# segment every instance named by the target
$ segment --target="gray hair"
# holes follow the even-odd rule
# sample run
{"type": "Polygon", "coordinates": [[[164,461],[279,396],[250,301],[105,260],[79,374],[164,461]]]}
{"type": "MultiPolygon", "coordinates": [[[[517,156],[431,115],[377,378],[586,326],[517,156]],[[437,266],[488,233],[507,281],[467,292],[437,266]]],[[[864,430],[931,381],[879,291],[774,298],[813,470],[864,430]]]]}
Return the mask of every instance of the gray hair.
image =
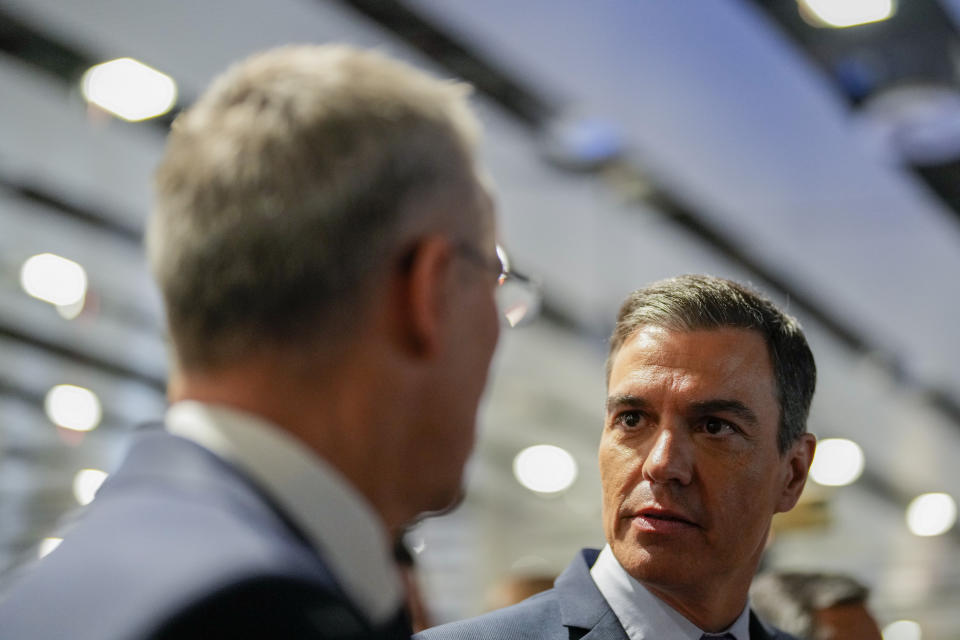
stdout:
{"type": "Polygon", "coordinates": [[[709,330],[730,327],[757,331],[768,346],[775,379],[777,396],[781,413],[777,441],[781,455],[804,433],[816,382],[816,369],[814,359],[798,322],[775,306],[767,297],[752,289],[730,280],[702,275],[685,275],[660,281],[631,293],[622,304],[611,339],[606,371],[608,383],[614,358],[626,340],[643,327],[654,326],[673,331],[709,330]]]}
{"type": "Polygon", "coordinates": [[[185,369],[209,369],[253,350],[313,340],[347,329],[369,289],[370,278],[396,260],[417,204],[467,186],[474,175],[473,150],[480,126],[467,103],[468,85],[439,80],[382,54],[339,45],[305,46],[284,47],[250,57],[219,76],[196,104],[175,120],[156,178],[156,202],[147,233],[147,254],[166,303],[168,326],[179,366],[185,369]]]}
{"type": "Polygon", "coordinates": [[[770,572],[756,576],[750,590],[751,605],[760,617],[784,631],[805,639],[816,639],[815,616],[816,611],[842,605],[865,604],[869,596],[869,589],[858,581],[847,575],[830,573],[770,572]]]}

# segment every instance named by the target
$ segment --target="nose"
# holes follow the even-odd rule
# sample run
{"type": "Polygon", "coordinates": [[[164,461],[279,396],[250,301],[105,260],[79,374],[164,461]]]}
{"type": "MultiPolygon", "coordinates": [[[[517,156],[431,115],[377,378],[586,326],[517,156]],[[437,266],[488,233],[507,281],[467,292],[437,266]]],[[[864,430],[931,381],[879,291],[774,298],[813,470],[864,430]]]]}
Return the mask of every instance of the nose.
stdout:
{"type": "Polygon", "coordinates": [[[693,476],[694,458],[693,445],[688,435],[679,430],[668,428],[660,428],[655,435],[651,447],[648,451],[643,463],[643,475],[649,482],[663,484],[676,483],[682,485],[690,484],[693,476]]]}

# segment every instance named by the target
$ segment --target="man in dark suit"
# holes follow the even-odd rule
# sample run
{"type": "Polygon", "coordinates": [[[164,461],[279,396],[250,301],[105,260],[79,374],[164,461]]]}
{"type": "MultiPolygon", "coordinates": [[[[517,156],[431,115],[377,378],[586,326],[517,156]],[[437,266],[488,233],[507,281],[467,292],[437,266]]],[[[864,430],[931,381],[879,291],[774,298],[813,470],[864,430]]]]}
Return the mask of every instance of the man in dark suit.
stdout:
{"type": "Polygon", "coordinates": [[[756,640],[791,638],[761,622],[748,607],[748,590],[766,544],[773,513],[791,510],[804,487],[816,439],[806,432],[806,421],[815,386],[815,363],[799,325],[760,294],[731,281],[702,276],[685,276],[656,283],[627,297],[612,336],[607,366],[606,418],[599,449],[606,545],[602,551],[584,550],[555,582],[555,588],[513,606],[470,620],[440,626],[416,636],[424,640],[462,640],[488,638],[520,640],[563,640],[588,637],[595,640],[699,640],[711,637],[756,640]]]}
{"type": "Polygon", "coordinates": [[[462,472],[473,443],[476,412],[500,328],[494,290],[508,276],[496,252],[493,204],[473,158],[477,124],[467,105],[465,87],[438,80],[378,53],[339,46],[299,46],[262,53],[228,70],[174,125],[157,173],[156,200],[147,241],[151,266],[163,292],[173,356],[169,394],[172,404],[163,424],[140,430],[128,455],[55,551],[25,573],[0,603],[0,636],[19,639],[242,638],[409,638],[402,614],[403,589],[392,554],[394,536],[420,513],[447,507],[459,496],[462,472]]]}

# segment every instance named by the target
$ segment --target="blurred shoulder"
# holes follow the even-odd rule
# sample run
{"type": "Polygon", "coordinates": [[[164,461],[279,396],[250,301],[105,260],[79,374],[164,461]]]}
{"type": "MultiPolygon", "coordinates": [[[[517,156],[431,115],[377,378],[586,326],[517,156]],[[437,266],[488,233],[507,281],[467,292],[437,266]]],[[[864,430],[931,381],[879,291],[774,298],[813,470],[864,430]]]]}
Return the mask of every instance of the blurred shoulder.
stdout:
{"type": "Polygon", "coordinates": [[[297,578],[264,575],[250,577],[209,593],[204,597],[190,603],[161,623],[149,637],[153,640],[210,640],[240,638],[267,638],[316,639],[325,638],[345,640],[380,638],[377,631],[370,627],[354,607],[341,597],[314,583],[297,578]]]}

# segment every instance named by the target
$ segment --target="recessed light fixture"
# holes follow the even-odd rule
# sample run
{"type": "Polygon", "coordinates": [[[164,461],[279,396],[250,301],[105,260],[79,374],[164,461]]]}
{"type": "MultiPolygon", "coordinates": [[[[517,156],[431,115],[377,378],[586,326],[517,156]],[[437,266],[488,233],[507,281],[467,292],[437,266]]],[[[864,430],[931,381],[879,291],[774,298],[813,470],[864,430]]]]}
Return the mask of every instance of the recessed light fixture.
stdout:
{"type": "Polygon", "coordinates": [[[889,19],[895,12],[896,8],[894,0],[797,0],[801,15],[806,21],[815,26],[838,28],[845,28],[889,19]]]}
{"type": "Polygon", "coordinates": [[[862,450],[857,443],[847,439],[837,438],[830,438],[818,442],[810,471],[810,476],[816,483],[826,486],[843,486],[848,485],[858,479],[864,469],[864,456],[862,450]]]}
{"type": "Polygon", "coordinates": [[[523,486],[537,493],[550,494],[562,492],[572,485],[577,475],[577,465],[571,454],[564,449],[551,445],[542,444],[529,447],[521,451],[514,459],[513,470],[516,478],[523,486]]]}
{"type": "Polygon", "coordinates": [[[100,401],[91,390],[74,385],[62,384],[52,388],[45,397],[44,408],[49,419],[58,426],[75,431],[90,431],[98,426],[102,417],[102,411],[100,401]]]}
{"type": "Polygon", "coordinates": [[[82,93],[88,101],[125,120],[135,122],[162,115],[170,111],[176,103],[177,91],[175,81],[169,76],[132,58],[121,58],[93,66],[84,75],[81,82],[82,93]]]}

